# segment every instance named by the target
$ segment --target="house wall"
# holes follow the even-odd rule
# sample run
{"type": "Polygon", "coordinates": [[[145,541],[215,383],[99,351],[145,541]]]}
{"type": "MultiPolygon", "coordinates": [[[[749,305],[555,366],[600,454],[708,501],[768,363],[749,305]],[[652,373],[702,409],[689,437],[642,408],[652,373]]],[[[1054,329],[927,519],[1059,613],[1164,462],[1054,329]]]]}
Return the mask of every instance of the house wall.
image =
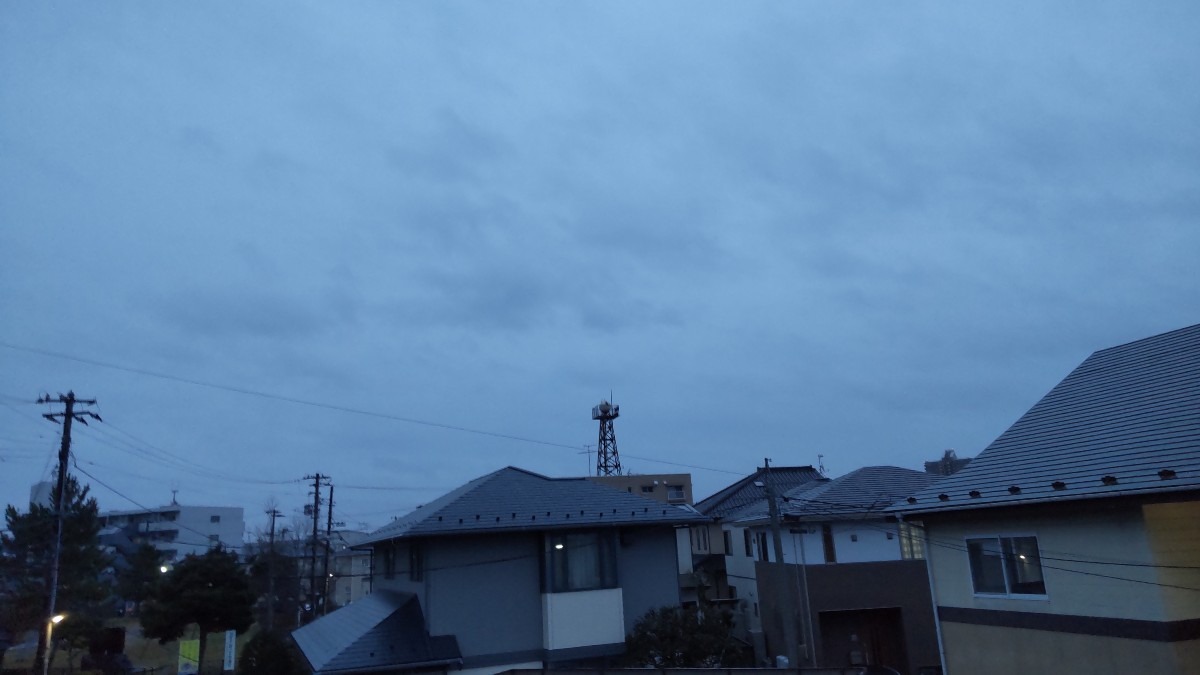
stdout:
{"type": "MultiPolygon", "coordinates": [[[[836,563],[855,563],[901,559],[898,525],[880,520],[855,520],[828,522],[833,537],[836,563]]],[[[788,523],[781,533],[784,557],[784,562],[790,564],[825,564],[825,553],[822,523],[813,522],[800,524],[788,523]]],[[[767,534],[767,555],[765,561],[774,562],[774,551],[769,528],[760,526],[755,529],[756,534],[762,532],[767,534]]]]}
{"type": "Polygon", "coordinates": [[[1161,595],[1156,589],[1157,576],[1153,568],[1139,565],[1153,565],[1154,558],[1140,509],[1136,507],[1097,507],[1089,511],[1074,511],[1066,518],[1047,511],[1036,514],[972,513],[969,520],[927,523],[930,545],[928,554],[935,581],[938,606],[1162,621],[1168,616],[1161,595]],[[974,594],[965,542],[967,538],[990,535],[1037,535],[1047,593],[1045,597],[1033,598],[982,597],[974,594]],[[1120,562],[1126,565],[1091,564],[1072,560],[1120,562]],[[1120,577],[1131,581],[1119,581],[1094,574],[1120,577]]]}
{"type": "Polygon", "coordinates": [[[624,604],[624,629],[626,633],[630,632],[637,620],[652,609],[667,605],[678,606],[680,602],[679,579],[677,569],[677,542],[674,527],[628,529],[622,532],[618,549],[618,580],[623,590],[624,604]]]}
{"type": "Polygon", "coordinates": [[[761,605],[757,590],[757,581],[755,565],[755,545],[752,537],[750,554],[746,555],[744,533],[749,530],[753,538],[753,531],[748,528],[725,524],[724,529],[731,531],[732,551],[724,557],[728,584],[736,590],[736,597],[743,600],[745,604],[737,607],[736,616],[739,627],[749,633],[761,632],[761,605]]]}
{"type": "Polygon", "coordinates": [[[1017,511],[978,512],[943,516],[927,523],[928,552],[941,624],[948,675],[1024,672],[1033,673],[1085,672],[1116,675],[1129,672],[1200,673],[1200,594],[1172,586],[1200,588],[1197,569],[1171,569],[1164,566],[1200,566],[1200,507],[1194,502],[1147,505],[1115,501],[1017,511]],[[1037,535],[1046,589],[1045,597],[1023,598],[984,597],[974,595],[964,540],[974,535],[1037,535]]]}
{"type": "MultiPolygon", "coordinates": [[[[795,598],[796,628],[803,633],[808,620],[812,621],[812,642],[816,650],[817,666],[838,667],[849,665],[846,659],[847,648],[831,636],[822,635],[820,618],[823,613],[895,608],[900,619],[895,638],[903,644],[904,663],[882,663],[907,673],[915,673],[919,667],[937,665],[939,660],[933,611],[925,562],[921,560],[893,560],[861,563],[800,565],[757,564],[759,591],[763,599],[763,627],[772,653],[783,653],[782,615],[786,608],[783,601],[790,589],[795,598]],[[810,609],[806,618],[803,599],[807,586],[810,609]],[[830,644],[837,644],[838,648],[825,648],[830,644]]],[[[807,635],[800,635],[800,642],[808,643],[807,635]]]]}
{"type": "Polygon", "coordinates": [[[541,537],[537,534],[506,534],[475,537],[458,537],[426,541],[426,569],[427,621],[432,635],[455,634],[464,656],[491,655],[542,649],[542,614],[540,600],[540,571],[541,537]]]}

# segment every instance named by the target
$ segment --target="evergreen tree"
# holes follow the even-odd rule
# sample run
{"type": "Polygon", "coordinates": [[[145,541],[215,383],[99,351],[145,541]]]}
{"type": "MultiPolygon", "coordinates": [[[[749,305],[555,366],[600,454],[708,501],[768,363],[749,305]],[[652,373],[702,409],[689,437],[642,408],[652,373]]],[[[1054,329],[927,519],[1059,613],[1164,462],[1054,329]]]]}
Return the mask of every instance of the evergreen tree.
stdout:
{"type": "Polygon", "coordinates": [[[117,573],[116,593],[124,600],[133,602],[139,605],[151,595],[162,574],[163,554],[152,545],[143,542],[126,557],[126,566],[117,573]]]}
{"type": "Polygon", "coordinates": [[[210,550],[201,556],[190,554],[164,574],[151,595],[142,605],[140,620],[144,635],[164,643],[181,638],[189,625],[196,624],[199,629],[199,662],[203,665],[208,633],[232,630],[243,633],[253,624],[252,608],[255,598],[249,587],[247,576],[240,565],[237,556],[218,547],[210,550]]]}
{"type": "MultiPolygon", "coordinates": [[[[5,512],[7,533],[0,533],[0,580],[0,624],[15,635],[32,629],[38,632],[38,663],[46,652],[45,627],[57,530],[57,513],[59,495],[55,494],[49,507],[30,503],[28,512],[22,513],[14,505],[8,505],[5,512]]],[[[98,544],[100,524],[96,499],[89,497],[89,486],[80,486],[74,477],[68,474],[63,493],[64,515],[55,611],[83,621],[89,617],[95,619],[103,615],[103,602],[110,597],[109,586],[102,576],[111,563],[98,544]]]]}
{"type": "Polygon", "coordinates": [[[637,621],[626,641],[626,663],[632,667],[671,668],[712,668],[746,666],[752,665],[753,655],[747,645],[733,638],[733,618],[730,612],[713,607],[684,608],[676,606],[653,609],[637,621]]]}

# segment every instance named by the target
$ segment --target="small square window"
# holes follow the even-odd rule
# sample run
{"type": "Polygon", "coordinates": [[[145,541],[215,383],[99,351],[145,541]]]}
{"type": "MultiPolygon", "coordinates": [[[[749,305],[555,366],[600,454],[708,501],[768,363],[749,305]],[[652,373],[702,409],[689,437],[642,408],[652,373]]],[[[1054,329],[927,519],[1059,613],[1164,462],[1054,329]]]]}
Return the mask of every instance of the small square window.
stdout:
{"type": "Polygon", "coordinates": [[[686,494],[683,485],[667,485],[667,493],[668,501],[674,502],[679,501],[686,501],[686,494]]]}
{"type": "Polygon", "coordinates": [[[655,489],[655,485],[644,485],[640,487],[642,493],[653,493],[655,489]]]}
{"type": "Polygon", "coordinates": [[[222,520],[221,519],[220,515],[214,515],[210,516],[210,523],[218,523],[222,520]]]}
{"type": "Polygon", "coordinates": [[[978,594],[1020,596],[1024,595],[1045,596],[1046,590],[1040,560],[1037,538],[1032,536],[1014,537],[991,537],[966,540],[973,590],[978,594]]]}

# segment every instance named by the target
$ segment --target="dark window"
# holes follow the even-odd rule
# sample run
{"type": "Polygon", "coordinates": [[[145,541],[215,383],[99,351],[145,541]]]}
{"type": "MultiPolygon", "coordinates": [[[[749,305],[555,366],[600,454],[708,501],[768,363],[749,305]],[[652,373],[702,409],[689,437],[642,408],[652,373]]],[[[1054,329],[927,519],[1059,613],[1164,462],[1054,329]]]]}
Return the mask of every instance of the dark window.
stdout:
{"type": "Polygon", "coordinates": [[[764,531],[757,534],[758,552],[758,559],[765,562],[770,562],[768,550],[767,535],[764,531]]]}
{"type": "Polygon", "coordinates": [[[1027,536],[1023,537],[995,537],[968,539],[966,543],[974,592],[981,594],[1018,595],[1045,595],[1046,591],[1040,563],[1040,556],[1036,537],[1027,536]]]}
{"type": "Polygon", "coordinates": [[[395,572],[395,557],[393,545],[389,542],[384,544],[381,549],[383,574],[385,578],[390,579],[394,578],[395,572]]]}
{"type": "Polygon", "coordinates": [[[653,493],[655,489],[655,485],[644,485],[640,487],[642,493],[653,493]]]}
{"type": "Polygon", "coordinates": [[[210,523],[218,523],[221,521],[221,517],[218,515],[213,515],[211,516],[210,517],[210,523]]]}
{"type": "Polygon", "coordinates": [[[728,530],[723,530],[723,538],[724,554],[728,555],[732,554],[732,533],[728,530]]]}
{"type": "Polygon", "coordinates": [[[744,545],[745,553],[746,557],[753,557],[752,538],[752,532],[748,529],[743,530],[744,540],[744,545]]]}
{"type": "Polygon", "coordinates": [[[831,525],[827,523],[822,525],[822,539],[824,551],[824,558],[826,563],[836,563],[836,553],[834,540],[831,525]]]}
{"type": "Polygon", "coordinates": [[[686,495],[683,485],[666,485],[668,500],[672,502],[681,501],[686,501],[686,495]]]}
{"type": "Polygon", "coordinates": [[[423,548],[418,542],[412,542],[409,546],[409,559],[410,579],[413,581],[419,581],[423,580],[424,566],[424,561],[423,548]]]}
{"type": "Polygon", "coordinates": [[[577,532],[576,533],[552,534],[546,537],[546,571],[547,589],[553,593],[615,588],[617,584],[614,532],[577,532]]]}

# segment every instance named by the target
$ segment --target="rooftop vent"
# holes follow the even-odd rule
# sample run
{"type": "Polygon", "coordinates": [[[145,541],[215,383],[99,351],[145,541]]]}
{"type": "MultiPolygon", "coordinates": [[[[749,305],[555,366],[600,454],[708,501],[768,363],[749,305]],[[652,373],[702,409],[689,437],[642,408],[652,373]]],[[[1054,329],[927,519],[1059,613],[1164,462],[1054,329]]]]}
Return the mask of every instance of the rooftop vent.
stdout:
{"type": "Polygon", "coordinates": [[[1106,475],[1101,478],[1102,483],[1107,486],[1115,485],[1118,483],[1118,479],[1114,476],[1110,475],[1106,475]]]}
{"type": "Polygon", "coordinates": [[[981,492],[977,490],[973,490],[969,492],[969,496],[972,498],[980,498],[981,496],[981,492]]]}
{"type": "Polygon", "coordinates": [[[1158,472],[1159,479],[1166,480],[1173,479],[1177,477],[1176,471],[1169,469],[1164,469],[1158,472]]]}
{"type": "Polygon", "coordinates": [[[1051,484],[1051,487],[1055,490],[1064,490],[1067,486],[1065,482],[1061,481],[1056,481],[1051,484]]]}
{"type": "Polygon", "coordinates": [[[950,498],[948,494],[943,493],[938,495],[938,499],[941,501],[948,501],[950,498]]]}
{"type": "Polygon", "coordinates": [[[916,504],[918,500],[914,497],[908,497],[906,501],[910,504],[916,504]]]}
{"type": "Polygon", "coordinates": [[[1015,485],[1009,487],[1008,490],[1010,494],[1016,495],[1021,493],[1021,488],[1015,485]]]}

